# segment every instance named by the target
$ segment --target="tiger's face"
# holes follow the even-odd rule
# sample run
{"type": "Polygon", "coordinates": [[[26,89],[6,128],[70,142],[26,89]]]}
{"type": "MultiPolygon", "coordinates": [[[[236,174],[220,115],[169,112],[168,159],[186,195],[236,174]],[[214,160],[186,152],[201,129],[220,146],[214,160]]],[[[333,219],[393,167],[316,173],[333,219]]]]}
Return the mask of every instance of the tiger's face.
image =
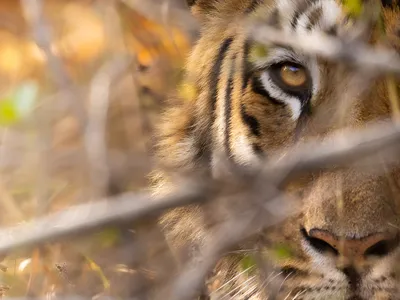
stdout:
{"type": "MultiPolygon", "coordinates": [[[[164,158],[179,168],[197,168],[203,161],[198,157],[206,157],[214,176],[221,176],[218,171],[224,157],[239,165],[254,165],[293,146],[300,141],[323,136],[338,130],[363,127],[367,122],[391,118],[391,108],[385,78],[370,76],[367,70],[362,72],[348,65],[305,53],[291,47],[273,44],[265,48],[253,40],[246,26],[246,20],[260,20],[286,33],[304,34],[318,32],[331,37],[338,37],[351,34],[354,25],[345,16],[344,6],[334,0],[235,0],[223,1],[200,0],[189,3],[202,24],[201,37],[190,55],[187,67],[187,79],[196,86],[197,95],[183,105],[170,109],[163,131],[164,140],[160,143],[164,158]]],[[[301,212],[275,227],[261,234],[261,246],[266,255],[275,247],[287,247],[291,253],[274,261],[274,275],[284,277],[276,299],[400,299],[398,262],[400,258],[399,238],[400,214],[400,172],[381,157],[373,169],[352,167],[312,175],[301,198],[302,207],[301,212]]],[[[382,8],[387,37],[384,47],[400,51],[400,11],[394,2],[390,7],[382,8]]],[[[264,280],[250,293],[233,293],[232,299],[268,299],[264,292],[267,284],[264,280]]],[[[367,43],[380,44],[372,35],[365,37],[367,43]]],[[[238,275],[243,273],[239,269],[234,277],[236,282],[247,282],[238,275]]],[[[173,225],[177,235],[182,234],[182,230],[173,225]]],[[[193,235],[201,234],[193,229],[193,235]]]]}

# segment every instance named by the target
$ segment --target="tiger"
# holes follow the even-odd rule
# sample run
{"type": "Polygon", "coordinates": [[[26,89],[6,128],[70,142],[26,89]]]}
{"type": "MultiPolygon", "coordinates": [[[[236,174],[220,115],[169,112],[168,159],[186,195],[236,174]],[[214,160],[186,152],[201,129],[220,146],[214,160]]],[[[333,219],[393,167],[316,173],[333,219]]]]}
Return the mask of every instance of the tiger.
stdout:
{"type": "MultiPolygon", "coordinates": [[[[192,0],[187,2],[193,15],[201,25],[199,38],[188,56],[184,74],[184,82],[178,87],[160,121],[158,131],[157,158],[164,168],[153,175],[155,195],[170,193],[176,186],[176,180],[190,174],[206,178],[222,178],[231,171],[224,169],[226,160],[233,165],[248,167],[255,166],[279,153],[283,154],[298,142],[319,138],[323,138],[334,132],[349,129],[364,128],[367,124],[392,118],[393,110],[388,89],[389,81],[399,92],[400,84],[398,78],[385,75],[371,76],[368,69],[361,71],[348,62],[330,59],[280,43],[272,43],[265,47],[255,40],[247,25],[255,20],[288,34],[319,34],[332,38],[350,37],[355,30],[354,39],[363,41],[370,46],[400,54],[400,10],[398,1],[371,1],[374,8],[369,13],[380,12],[373,22],[364,26],[356,19],[357,9],[351,9],[351,3],[364,3],[360,1],[313,0],[192,0]],[[382,27],[385,33],[382,39],[382,27]]],[[[400,197],[398,191],[400,180],[400,170],[387,164],[381,156],[372,170],[352,165],[348,167],[322,171],[312,174],[298,184],[300,209],[282,222],[257,233],[257,248],[270,254],[274,247],[288,246],[290,255],[282,255],[273,262],[273,272],[264,280],[257,279],[254,273],[244,272],[243,267],[236,259],[221,260],[216,274],[225,274],[220,283],[221,288],[228,289],[221,299],[321,299],[400,299],[399,281],[400,271],[395,264],[399,260],[400,197]],[[269,298],[267,283],[279,276],[283,279],[273,297],[269,298]]],[[[201,207],[195,205],[172,210],[161,217],[160,222],[171,248],[189,255],[207,242],[204,216],[201,207]]],[[[368,14],[367,3],[357,12],[368,14]]],[[[211,292],[211,299],[220,299],[211,292]]]]}

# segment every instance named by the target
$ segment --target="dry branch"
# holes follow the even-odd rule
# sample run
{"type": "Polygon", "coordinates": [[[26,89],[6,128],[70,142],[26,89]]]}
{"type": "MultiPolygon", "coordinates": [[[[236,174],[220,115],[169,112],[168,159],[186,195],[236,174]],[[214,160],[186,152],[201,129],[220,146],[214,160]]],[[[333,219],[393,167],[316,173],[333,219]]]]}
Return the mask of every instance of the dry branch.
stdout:
{"type": "Polygon", "coordinates": [[[109,182],[109,175],[107,153],[106,133],[107,125],[107,115],[110,103],[109,102],[110,89],[112,84],[117,79],[129,68],[131,61],[128,57],[116,57],[105,63],[94,77],[91,84],[90,93],[90,99],[88,113],[88,121],[85,130],[85,141],[90,169],[91,181],[97,195],[101,196],[105,195],[109,182]]]}
{"type": "Polygon", "coordinates": [[[0,253],[6,253],[17,248],[24,247],[31,247],[48,242],[58,240],[70,236],[82,234],[113,224],[119,224],[128,223],[146,216],[160,213],[167,209],[198,202],[204,199],[207,195],[206,190],[200,186],[187,183],[185,187],[177,191],[173,194],[159,199],[155,199],[148,193],[126,194],[110,199],[88,204],[80,205],[71,208],[25,224],[6,229],[0,230],[0,253]]]}
{"type": "Polygon", "coordinates": [[[38,46],[43,52],[47,59],[49,71],[50,71],[52,78],[59,89],[65,91],[68,95],[69,106],[74,113],[79,122],[82,129],[85,127],[86,119],[86,114],[83,105],[82,97],[70,78],[63,63],[60,58],[55,55],[52,49],[52,34],[50,25],[47,22],[43,10],[44,1],[38,0],[20,0],[25,18],[30,26],[34,40],[38,46]]]}
{"type": "Polygon", "coordinates": [[[248,202],[252,199],[255,204],[249,213],[230,218],[234,221],[228,221],[222,224],[206,245],[199,263],[189,263],[175,282],[170,299],[184,300],[193,298],[200,289],[207,275],[223,254],[247,238],[255,234],[260,230],[272,225],[291,214],[297,208],[295,203],[281,199],[285,196],[281,194],[270,185],[279,186],[281,182],[292,176],[305,172],[317,170],[335,165],[348,164],[391,147],[400,148],[400,127],[389,124],[372,125],[367,129],[337,134],[321,143],[312,142],[301,146],[283,157],[274,165],[267,163],[251,190],[242,197],[248,202]],[[257,198],[265,198],[261,204],[257,198]]]}
{"type": "MultiPolygon", "coordinates": [[[[299,145],[281,157],[275,157],[251,170],[258,174],[250,188],[234,196],[249,199],[256,204],[247,211],[222,222],[210,237],[210,241],[202,252],[200,261],[196,264],[189,262],[169,287],[170,299],[178,300],[191,299],[202,286],[207,275],[224,252],[230,249],[262,228],[269,226],[287,217],[293,210],[283,209],[283,196],[276,188],[282,181],[302,173],[352,163],[381,151],[396,150],[400,149],[400,127],[389,123],[372,125],[360,130],[345,132],[326,138],[323,142],[315,141],[299,145]]],[[[213,182],[194,183],[189,181],[180,184],[181,188],[166,196],[156,198],[150,193],[130,193],[88,204],[81,205],[14,227],[0,230],[0,254],[5,254],[21,247],[31,247],[91,232],[112,225],[128,224],[151,215],[157,216],[166,210],[177,207],[212,200],[222,187],[217,188],[213,182]]],[[[42,0],[21,0],[27,17],[30,22],[36,42],[46,54],[52,75],[61,91],[65,91],[85,134],[86,147],[94,182],[104,192],[108,182],[108,172],[106,164],[105,125],[108,106],[109,89],[115,77],[126,69],[126,61],[117,59],[107,63],[92,81],[91,94],[91,104],[88,114],[84,111],[79,94],[69,79],[62,63],[51,51],[51,39],[50,28],[43,19],[42,0]]],[[[306,53],[315,54],[329,59],[343,61],[375,74],[387,72],[400,76],[400,58],[398,54],[387,50],[375,50],[355,40],[350,41],[316,33],[305,35],[293,35],[262,24],[252,24],[250,30],[251,34],[256,41],[266,45],[275,44],[284,44],[301,50],[306,53]]],[[[183,25],[196,31],[197,25],[183,9],[167,7],[168,15],[163,15],[163,9],[154,10],[154,5],[146,4],[142,1],[124,0],[123,3],[156,19],[167,19],[174,25],[183,25]]],[[[72,296],[65,299],[86,299],[72,296]]]]}
{"type": "MultiPolygon", "coordinates": [[[[375,155],[381,151],[391,151],[398,150],[400,143],[400,126],[390,123],[371,124],[363,129],[355,129],[338,132],[327,138],[321,142],[315,141],[306,143],[291,151],[282,157],[278,157],[273,161],[277,161],[275,166],[268,166],[264,167],[264,172],[271,174],[278,174],[275,172],[289,172],[288,176],[294,176],[305,172],[318,170],[334,166],[341,166],[356,162],[365,158],[371,155],[375,155]]],[[[397,161],[397,151],[392,160],[397,161]]]]}
{"type": "MultiPolygon", "coordinates": [[[[81,234],[113,224],[132,222],[143,217],[153,214],[158,214],[167,209],[200,202],[210,197],[210,192],[215,188],[206,183],[196,184],[188,182],[180,184],[184,187],[165,197],[155,199],[148,193],[128,194],[102,201],[73,207],[67,210],[16,227],[0,230],[0,253],[4,253],[17,248],[32,246],[74,235],[81,234]]],[[[387,124],[371,126],[366,129],[333,137],[321,145],[310,143],[292,152],[272,166],[267,164],[260,179],[264,186],[267,179],[274,185],[276,174],[291,174],[310,171],[326,167],[332,164],[341,164],[354,161],[389,147],[398,148],[400,143],[400,127],[387,124]]],[[[255,184],[253,193],[259,192],[260,186],[255,184]]]]}
{"type": "Polygon", "coordinates": [[[144,15],[150,19],[158,22],[161,20],[167,20],[167,23],[172,26],[176,26],[181,28],[185,28],[186,32],[197,32],[199,29],[199,24],[193,17],[188,10],[185,10],[177,6],[166,0],[162,0],[158,1],[163,3],[153,3],[150,1],[144,2],[140,0],[122,0],[122,4],[123,3],[130,8],[144,15]]]}
{"type": "Polygon", "coordinates": [[[381,73],[385,72],[400,75],[400,57],[395,51],[383,50],[376,50],[367,45],[357,41],[331,37],[325,34],[318,32],[312,32],[309,34],[294,34],[287,32],[283,32],[265,24],[255,23],[251,23],[249,26],[250,33],[254,40],[267,46],[273,44],[286,45],[302,51],[308,54],[318,55],[328,59],[341,61],[358,67],[361,69],[381,73]]]}

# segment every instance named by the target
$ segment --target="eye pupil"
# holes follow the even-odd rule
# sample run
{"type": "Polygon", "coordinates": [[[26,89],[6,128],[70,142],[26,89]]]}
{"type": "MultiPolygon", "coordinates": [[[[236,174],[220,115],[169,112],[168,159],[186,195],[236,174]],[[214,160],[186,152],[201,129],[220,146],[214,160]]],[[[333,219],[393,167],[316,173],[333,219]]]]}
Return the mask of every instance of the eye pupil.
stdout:
{"type": "Polygon", "coordinates": [[[291,87],[298,87],[302,86],[306,83],[307,79],[307,76],[305,71],[303,68],[291,65],[283,65],[280,70],[280,76],[283,82],[287,85],[291,87]]]}

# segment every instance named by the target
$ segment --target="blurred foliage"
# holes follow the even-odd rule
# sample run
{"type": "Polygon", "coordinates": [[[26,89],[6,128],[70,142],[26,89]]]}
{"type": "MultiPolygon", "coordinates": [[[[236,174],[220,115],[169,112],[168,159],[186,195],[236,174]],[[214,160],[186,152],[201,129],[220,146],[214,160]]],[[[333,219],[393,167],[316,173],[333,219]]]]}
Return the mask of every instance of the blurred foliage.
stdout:
{"type": "Polygon", "coordinates": [[[257,268],[257,264],[255,259],[250,255],[246,255],[241,259],[240,264],[241,269],[245,271],[250,274],[252,274],[257,268]]]}
{"type": "Polygon", "coordinates": [[[363,10],[363,1],[361,0],[343,0],[343,5],[349,15],[353,17],[356,17],[360,16],[363,10]]]}
{"type": "Polygon", "coordinates": [[[274,247],[271,252],[273,258],[274,258],[277,260],[284,260],[289,259],[292,257],[294,257],[293,251],[290,245],[286,244],[281,244],[274,247]]]}
{"type": "Polygon", "coordinates": [[[251,62],[256,62],[263,58],[267,57],[268,53],[268,48],[264,45],[258,43],[254,43],[251,47],[249,57],[251,62]]]}
{"type": "MultiPolygon", "coordinates": [[[[107,164],[110,179],[108,192],[112,195],[128,190],[137,190],[146,186],[152,130],[165,99],[179,78],[182,65],[192,42],[192,34],[167,22],[145,15],[123,1],[89,0],[43,0],[43,24],[48,26],[48,31],[39,32],[25,17],[20,1],[5,0],[0,2],[0,193],[1,226],[6,226],[26,222],[39,216],[87,201],[94,201],[86,159],[85,138],[77,108],[86,111],[94,106],[92,97],[95,86],[95,78],[107,78],[103,67],[118,57],[129,57],[131,62],[122,73],[111,79],[104,136],[106,144],[107,164]],[[42,43],[38,44],[38,34],[46,34],[50,41],[49,49],[42,43]]],[[[109,228],[92,235],[58,244],[51,244],[35,249],[21,249],[5,256],[0,267],[0,296],[43,296],[52,297],[69,293],[92,297],[100,295],[129,296],[132,277],[142,273],[130,263],[132,259],[126,249],[130,249],[134,234],[115,228],[109,228]]],[[[162,2],[150,0],[142,4],[152,6],[150,10],[162,12],[162,2]]],[[[194,97],[190,88],[185,91],[186,97],[194,97]]],[[[169,1],[170,5],[183,6],[177,1],[169,1]]],[[[144,270],[144,274],[151,274],[150,270],[144,270]]]]}
{"type": "Polygon", "coordinates": [[[2,99],[0,99],[0,125],[10,125],[27,116],[33,111],[34,106],[37,95],[38,90],[38,86],[33,82],[22,82],[11,94],[6,96],[2,99]]]}

